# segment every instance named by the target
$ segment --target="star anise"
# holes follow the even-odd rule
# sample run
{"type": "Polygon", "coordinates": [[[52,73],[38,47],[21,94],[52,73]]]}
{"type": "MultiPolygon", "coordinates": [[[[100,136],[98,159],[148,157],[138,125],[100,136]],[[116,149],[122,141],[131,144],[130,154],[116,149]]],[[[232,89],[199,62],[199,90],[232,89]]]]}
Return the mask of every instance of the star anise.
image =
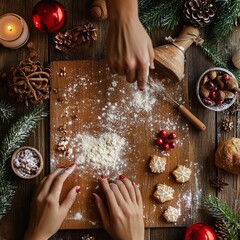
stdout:
{"type": "Polygon", "coordinates": [[[217,191],[221,191],[225,188],[224,187],[229,185],[230,184],[223,182],[220,178],[216,177],[218,178],[211,180],[209,180],[210,184],[211,187],[216,188],[217,191]]]}

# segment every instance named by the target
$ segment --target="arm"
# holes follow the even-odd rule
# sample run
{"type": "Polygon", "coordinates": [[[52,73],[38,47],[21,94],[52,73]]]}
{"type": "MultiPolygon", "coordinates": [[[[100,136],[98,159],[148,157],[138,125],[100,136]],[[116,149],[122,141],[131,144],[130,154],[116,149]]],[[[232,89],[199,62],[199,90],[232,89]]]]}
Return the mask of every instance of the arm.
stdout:
{"type": "Polygon", "coordinates": [[[117,73],[120,75],[126,75],[127,81],[129,82],[133,82],[137,81],[139,90],[143,90],[145,88],[149,71],[149,67],[153,69],[154,67],[154,52],[151,40],[142,25],[138,17],[138,0],[107,0],[107,7],[109,18],[109,27],[107,39],[107,58],[109,67],[112,73],[117,73]]]}
{"type": "Polygon", "coordinates": [[[103,178],[99,180],[104,192],[106,198],[107,204],[107,208],[103,201],[98,195],[94,193],[93,195],[103,223],[103,226],[113,239],[118,240],[144,240],[144,231],[143,212],[142,199],[139,187],[128,179],[123,176],[119,176],[121,180],[114,181],[109,184],[107,179],[103,178]]]}
{"type": "Polygon", "coordinates": [[[46,240],[50,238],[54,234],[58,231],[69,210],[76,198],[77,194],[80,190],[80,186],[76,186],[70,190],[65,200],[60,204],[59,200],[63,184],[67,177],[72,173],[75,168],[75,164],[70,166],[67,168],[59,168],[57,169],[47,177],[44,178],[41,183],[38,187],[34,196],[31,208],[31,212],[29,225],[25,234],[24,240],[46,240]]]}

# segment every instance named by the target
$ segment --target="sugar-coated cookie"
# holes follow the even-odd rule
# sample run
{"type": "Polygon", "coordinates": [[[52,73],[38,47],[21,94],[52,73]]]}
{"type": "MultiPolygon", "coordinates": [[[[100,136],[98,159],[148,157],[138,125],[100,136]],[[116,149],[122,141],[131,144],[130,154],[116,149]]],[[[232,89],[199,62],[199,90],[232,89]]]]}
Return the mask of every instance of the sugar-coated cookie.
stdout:
{"type": "Polygon", "coordinates": [[[166,162],[166,158],[165,157],[161,157],[156,155],[152,155],[154,156],[151,156],[151,159],[149,165],[150,168],[152,173],[161,173],[165,171],[166,162]]]}

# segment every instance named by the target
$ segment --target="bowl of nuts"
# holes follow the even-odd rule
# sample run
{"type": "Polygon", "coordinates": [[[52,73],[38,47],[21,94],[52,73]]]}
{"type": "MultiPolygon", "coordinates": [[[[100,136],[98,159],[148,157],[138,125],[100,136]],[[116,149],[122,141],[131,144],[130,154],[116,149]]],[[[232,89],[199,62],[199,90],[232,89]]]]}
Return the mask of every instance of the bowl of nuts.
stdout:
{"type": "Polygon", "coordinates": [[[223,68],[219,68],[215,67],[216,68],[211,68],[205,71],[200,77],[198,81],[196,90],[198,99],[201,104],[206,108],[210,110],[217,111],[222,111],[227,109],[235,102],[236,98],[236,92],[239,92],[238,82],[233,74],[229,71],[223,68]]]}
{"type": "Polygon", "coordinates": [[[17,149],[13,154],[11,160],[11,165],[13,170],[15,174],[22,178],[27,179],[31,179],[37,177],[41,172],[43,168],[43,159],[39,151],[36,149],[32,147],[28,146],[24,146],[17,149]]]}

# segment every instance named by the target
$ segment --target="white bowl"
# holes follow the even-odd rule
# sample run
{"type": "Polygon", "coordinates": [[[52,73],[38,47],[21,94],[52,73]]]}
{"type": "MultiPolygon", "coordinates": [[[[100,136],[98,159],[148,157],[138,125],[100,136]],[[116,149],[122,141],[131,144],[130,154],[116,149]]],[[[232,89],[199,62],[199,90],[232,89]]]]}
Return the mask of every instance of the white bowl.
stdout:
{"type": "Polygon", "coordinates": [[[226,73],[230,76],[236,79],[236,78],[233,73],[232,73],[226,69],[217,67],[213,67],[215,68],[211,68],[202,73],[202,74],[199,78],[197,83],[196,90],[197,97],[199,101],[202,105],[204,107],[210,110],[215,111],[223,111],[231,107],[233,103],[234,103],[236,99],[236,94],[235,96],[230,103],[224,103],[218,106],[208,106],[204,104],[200,95],[199,91],[201,84],[201,82],[204,76],[211,71],[215,71],[219,72],[220,71],[226,73]]]}

